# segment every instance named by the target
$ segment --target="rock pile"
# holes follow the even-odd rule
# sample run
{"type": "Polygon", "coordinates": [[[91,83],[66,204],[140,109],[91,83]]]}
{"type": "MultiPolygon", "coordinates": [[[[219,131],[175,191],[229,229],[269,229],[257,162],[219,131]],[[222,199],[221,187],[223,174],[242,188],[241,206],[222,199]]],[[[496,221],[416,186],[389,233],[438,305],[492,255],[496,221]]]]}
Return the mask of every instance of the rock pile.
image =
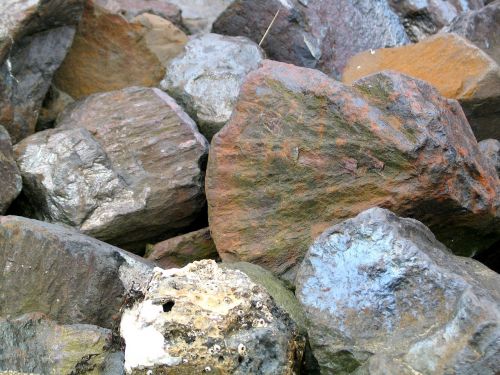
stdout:
{"type": "Polygon", "coordinates": [[[227,374],[248,375],[401,375],[430,374],[496,375],[500,372],[500,182],[500,113],[499,22],[500,0],[0,0],[0,374],[81,375],[227,374]]]}

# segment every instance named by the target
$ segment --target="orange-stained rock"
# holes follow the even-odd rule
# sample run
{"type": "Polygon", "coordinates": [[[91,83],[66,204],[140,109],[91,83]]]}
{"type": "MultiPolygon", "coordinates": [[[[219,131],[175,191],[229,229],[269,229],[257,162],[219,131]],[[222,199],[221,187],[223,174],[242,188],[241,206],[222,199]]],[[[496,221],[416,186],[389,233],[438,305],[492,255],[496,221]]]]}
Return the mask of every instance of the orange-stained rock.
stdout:
{"type": "Polygon", "coordinates": [[[55,76],[55,83],[58,88],[76,99],[95,93],[116,90],[131,86],[156,86],[164,76],[165,66],[171,58],[182,52],[184,46],[187,41],[187,37],[182,31],[169,21],[158,16],[146,13],[138,16],[129,22],[124,17],[96,4],[91,0],[87,0],[86,6],[82,20],[77,31],[73,45],[64,62],[55,76]]]}
{"type": "Polygon", "coordinates": [[[458,99],[464,108],[470,123],[478,140],[489,138],[500,138],[500,69],[497,63],[481,50],[470,42],[455,34],[442,33],[418,43],[397,48],[383,49],[363,52],[351,58],[343,72],[343,82],[350,84],[358,79],[367,75],[385,70],[395,70],[426,81],[435,86],[441,94],[449,98],[458,99]]]}
{"type": "Polygon", "coordinates": [[[484,159],[462,110],[456,101],[443,98],[434,88],[425,82],[392,72],[385,72],[362,79],[351,87],[329,78],[322,72],[266,60],[262,68],[249,74],[243,86],[231,119],[212,141],[207,170],[206,187],[211,232],[218,251],[224,261],[244,260],[263,266],[286,278],[292,277],[307,248],[324,229],[374,206],[385,207],[401,215],[418,219],[430,227],[438,238],[458,254],[469,255],[486,248],[500,237],[500,182],[493,166],[484,159]]]}

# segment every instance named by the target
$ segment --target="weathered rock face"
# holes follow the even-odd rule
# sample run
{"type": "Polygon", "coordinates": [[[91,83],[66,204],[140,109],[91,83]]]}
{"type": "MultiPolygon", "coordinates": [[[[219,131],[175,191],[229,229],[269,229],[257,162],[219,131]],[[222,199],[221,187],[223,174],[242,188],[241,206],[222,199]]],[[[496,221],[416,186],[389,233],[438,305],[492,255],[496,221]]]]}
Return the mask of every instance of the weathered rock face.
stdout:
{"type": "Polygon", "coordinates": [[[356,53],[372,48],[388,47],[404,44],[409,41],[404,30],[397,17],[386,2],[365,0],[337,0],[315,1],[281,0],[236,0],[214,23],[213,31],[217,33],[236,36],[246,36],[259,43],[278,10],[280,11],[270,31],[262,45],[269,58],[302,66],[319,69],[330,75],[339,77],[347,60],[356,53]]]}
{"type": "Polygon", "coordinates": [[[490,138],[500,138],[500,124],[498,120],[500,113],[500,68],[488,55],[468,41],[454,34],[443,33],[427,39],[419,43],[402,47],[361,53],[353,57],[349,62],[344,72],[343,79],[344,83],[351,83],[360,78],[370,74],[388,69],[398,71],[429,82],[437,88],[441,94],[449,98],[458,99],[463,107],[475,135],[478,140],[490,138]]]}
{"type": "Polygon", "coordinates": [[[127,294],[131,291],[143,291],[149,279],[152,268],[151,263],[117,248],[81,234],[72,229],[24,218],[11,216],[0,217],[0,267],[3,271],[0,275],[0,316],[17,316],[32,312],[42,312],[57,323],[68,324],[86,323],[110,329],[114,323],[113,316],[117,314],[127,294]]]}
{"type": "Polygon", "coordinates": [[[470,10],[481,9],[484,5],[483,0],[454,0],[450,1],[444,0],[389,0],[391,6],[402,19],[407,33],[412,41],[416,42],[438,32],[442,27],[447,25],[459,15],[470,10]]]}
{"type": "Polygon", "coordinates": [[[486,158],[490,160],[495,167],[500,177],[500,141],[492,139],[487,139],[489,140],[484,140],[478,143],[480,150],[485,156],[486,158]]]}
{"type": "Polygon", "coordinates": [[[74,102],[73,98],[67,94],[63,92],[53,85],[49,89],[41,107],[36,127],[36,131],[46,130],[54,127],[56,120],[60,113],[70,104],[74,102]]]}
{"type": "Polygon", "coordinates": [[[243,86],[231,120],[213,139],[208,163],[206,185],[211,233],[220,255],[226,261],[243,260],[258,264],[283,276],[297,265],[314,238],[331,224],[356,215],[367,208],[378,205],[391,209],[403,215],[418,218],[431,227],[438,237],[460,254],[472,254],[489,246],[499,235],[499,181],[495,170],[480,152],[471,130],[457,102],[442,98],[433,87],[421,81],[391,72],[376,74],[359,81],[351,88],[329,78],[320,72],[266,60],[262,68],[249,74],[243,86]]]}
{"type": "Polygon", "coordinates": [[[53,75],[63,60],[73,40],[76,25],[82,13],[83,0],[49,0],[45,1],[37,0],[25,1],[14,0],[0,2],[0,122],[8,131],[14,143],[34,132],[40,106],[50,85],[53,75]]]}
{"type": "Polygon", "coordinates": [[[40,374],[102,374],[108,356],[107,349],[110,345],[112,337],[110,330],[87,324],[59,325],[39,314],[27,314],[14,319],[8,319],[0,318],[0,340],[1,344],[0,361],[0,368],[40,374]]]}
{"type": "Polygon", "coordinates": [[[172,58],[181,53],[188,37],[177,27],[169,21],[152,14],[141,14],[129,22],[119,13],[113,13],[114,8],[104,8],[108,3],[95,0],[87,0],[82,21],[79,25],[73,44],[66,58],[54,78],[54,82],[59,89],[76,99],[95,93],[116,90],[131,86],[156,86],[164,76],[165,70],[164,66],[172,58]]]}
{"type": "Polygon", "coordinates": [[[146,257],[153,261],[161,267],[166,269],[183,267],[192,262],[205,259],[217,259],[218,255],[217,250],[211,236],[209,228],[204,228],[199,230],[175,237],[169,239],[156,244],[152,247],[151,251],[146,257]]]}
{"type": "Polygon", "coordinates": [[[234,0],[169,0],[169,2],[178,6],[182,11],[183,22],[192,34],[209,32],[214,21],[234,0]]]}
{"type": "Polygon", "coordinates": [[[223,127],[230,117],[239,92],[240,87],[244,79],[249,72],[258,68],[264,57],[261,49],[254,42],[242,37],[228,37],[215,34],[205,34],[191,39],[187,45],[183,54],[172,60],[168,66],[165,78],[161,83],[161,87],[182,104],[188,113],[195,119],[201,131],[209,140],[223,127]]]}
{"type": "Polygon", "coordinates": [[[64,223],[78,228],[84,233],[114,244],[126,245],[134,249],[147,241],[154,240],[160,235],[177,231],[193,222],[205,204],[202,167],[208,151],[208,143],[198,131],[195,124],[169,96],[158,89],[132,87],[123,90],[93,95],[73,105],[62,114],[55,129],[37,133],[26,139],[15,147],[16,158],[24,180],[24,214],[47,221],[64,223]]]}
{"type": "Polygon", "coordinates": [[[500,296],[498,288],[500,276],[475,260],[453,256],[423,224],[415,220],[399,218],[387,210],[373,208],[327,230],[310,248],[297,276],[297,295],[310,321],[309,331],[312,347],[324,374],[356,373],[371,374],[497,374],[500,368],[498,360],[500,353],[500,296]]]}
{"type": "Polygon", "coordinates": [[[22,187],[22,179],[18,168],[13,156],[13,152],[9,133],[0,124],[0,205],[0,215],[4,213],[20,192],[22,187]]]}
{"type": "Polygon", "coordinates": [[[125,17],[128,21],[132,21],[135,17],[145,13],[153,14],[170,21],[179,27],[182,27],[182,20],[181,9],[177,6],[169,2],[162,0],[95,0],[95,4],[115,14],[119,14],[125,17]]]}
{"type": "Polygon", "coordinates": [[[227,374],[293,374],[302,358],[304,339],[298,332],[296,325],[285,312],[275,305],[272,299],[263,288],[251,282],[246,275],[238,271],[220,269],[214,261],[207,260],[193,263],[181,269],[163,270],[157,268],[150,282],[144,300],[123,312],[120,332],[125,341],[125,369],[132,374],[146,374],[148,370],[159,373],[180,374],[208,373],[227,374]]]}
{"type": "Polygon", "coordinates": [[[475,11],[466,12],[453,20],[453,22],[443,31],[455,33],[464,37],[472,42],[500,64],[500,1],[497,0],[487,6],[475,11]]]}

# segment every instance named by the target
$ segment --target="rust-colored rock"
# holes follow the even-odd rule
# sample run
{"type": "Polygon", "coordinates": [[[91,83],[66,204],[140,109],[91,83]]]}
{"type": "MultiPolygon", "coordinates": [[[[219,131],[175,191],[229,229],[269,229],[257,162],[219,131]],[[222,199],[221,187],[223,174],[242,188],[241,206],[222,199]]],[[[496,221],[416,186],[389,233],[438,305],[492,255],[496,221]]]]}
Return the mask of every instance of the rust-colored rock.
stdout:
{"type": "Polygon", "coordinates": [[[223,261],[243,260],[259,264],[286,278],[293,277],[295,267],[314,238],[326,228],[373,206],[388,208],[402,215],[417,218],[432,228],[438,238],[459,254],[469,255],[486,248],[500,237],[499,213],[500,182],[493,166],[484,159],[462,110],[456,101],[443,98],[434,88],[425,82],[392,72],[385,72],[362,79],[349,88],[318,71],[265,60],[263,67],[248,76],[230,121],[213,139],[207,171],[206,186],[211,233],[223,261]]]}
{"type": "Polygon", "coordinates": [[[147,258],[156,262],[161,267],[166,269],[171,268],[181,268],[192,262],[205,259],[217,259],[218,255],[217,250],[211,236],[209,228],[204,228],[199,230],[175,237],[158,243],[153,246],[147,258]]]}
{"type": "Polygon", "coordinates": [[[95,93],[116,90],[131,86],[156,86],[164,76],[166,63],[182,51],[188,37],[171,22],[155,15],[146,13],[138,16],[130,22],[120,14],[116,14],[106,8],[100,6],[92,0],[87,0],[82,21],[77,31],[73,45],[68,55],[55,76],[55,83],[58,88],[76,99],[95,93]]]}
{"type": "Polygon", "coordinates": [[[363,52],[350,59],[344,71],[343,82],[350,84],[358,79],[367,75],[389,69],[398,71],[426,81],[435,86],[441,94],[449,98],[458,99],[463,107],[469,121],[478,140],[489,138],[500,138],[500,69],[497,63],[481,50],[470,42],[457,35],[442,33],[418,43],[402,47],[363,52]]]}

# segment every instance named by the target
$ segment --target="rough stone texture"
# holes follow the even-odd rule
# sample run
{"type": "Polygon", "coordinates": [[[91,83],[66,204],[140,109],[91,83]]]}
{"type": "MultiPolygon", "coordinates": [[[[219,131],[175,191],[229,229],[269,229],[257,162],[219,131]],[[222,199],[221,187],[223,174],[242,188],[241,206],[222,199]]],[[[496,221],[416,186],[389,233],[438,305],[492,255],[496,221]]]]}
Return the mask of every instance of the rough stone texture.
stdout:
{"type": "Polygon", "coordinates": [[[0,122],[9,132],[14,144],[34,131],[40,106],[50,85],[53,75],[63,60],[72,42],[75,31],[75,26],[81,16],[83,0],[24,0],[0,1],[0,122]]]}
{"type": "Polygon", "coordinates": [[[110,330],[87,324],[61,325],[47,319],[41,313],[32,313],[13,319],[0,318],[0,368],[38,374],[101,374],[108,355],[107,350],[110,346],[112,337],[110,330]]]}
{"type": "Polygon", "coordinates": [[[170,21],[179,27],[183,27],[182,20],[181,9],[177,6],[164,0],[95,0],[95,3],[114,14],[119,14],[125,17],[128,21],[132,21],[136,16],[147,13],[156,15],[170,21]]]}
{"type": "Polygon", "coordinates": [[[120,328],[120,332],[125,341],[125,369],[132,374],[146,374],[149,369],[155,373],[182,374],[196,374],[205,372],[219,374],[294,374],[298,369],[304,348],[304,337],[299,333],[295,324],[286,313],[275,304],[265,289],[255,284],[244,274],[238,271],[221,269],[214,261],[207,260],[193,263],[181,269],[163,270],[157,268],[148,287],[144,300],[123,312],[120,328]]]}
{"type": "Polygon", "coordinates": [[[165,269],[183,267],[192,262],[205,259],[218,259],[218,254],[215,245],[211,237],[209,228],[204,228],[199,230],[165,240],[152,246],[146,257],[153,261],[159,266],[165,269]]]}
{"type": "Polygon", "coordinates": [[[424,82],[400,74],[388,72],[373,75],[357,82],[353,87],[346,86],[317,71],[265,60],[262,68],[248,75],[230,121],[213,139],[208,163],[206,185],[211,233],[221,258],[226,261],[243,260],[258,264],[280,275],[293,277],[293,267],[298,264],[313,239],[327,227],[375,205],[380,205],[406,216],[412,216],[424,222],[457,253],[470,255],[489,246],[499,238],[499,180],[493,166],[485,160],[458,103],[441,97],[433,87],[424,82]]]}
{"type": "Polygon", "coordinates": [[[310,321],[309,332],[314,353],[322,369],[322,374],[471,374],[494,375],[500,371],[500,310],[499,275],[472,259],[454,256],[438,242],[428,228],[416,220],[399,218],[387,210],[373,208],[327,230],[309,249],[297,277],[297,295],[310,321]]]}
{"type": "Polygon", "coordinates": [[[361,53],[353,57],[348,63],[344,72],[343,79],[344,83],[351,83],[360,78],[370,74],[388,69],[398,71],[429,82],[439,90],[441,94],[449,98],[458,99],[463,107],[475,135],[478,140],[490,138],[500,138],[500,69],[497,63],[481,50],[468,41],[454,34],[441,33],[416,44],[395,48],[378,50],[373,53],[367,52],[361,53]]]}
{"type": "Polygon", "coordinates": [[[185,47],[185,52],[171,61],[167,68],[165,79],[161,83],[161,88],[166,91],[180,103],[197,123],[201,132],[210,140],[223,127],[230,117],[239,92],[240,87],[244,79],[249,72],[258,68],[264,57],[262,50],[254,43],[246,38],[240,37],[230,37],[213,34],[205,34],[191,39],[185,47]]]}
{"type": "Polygon", "coordinates": [[[459,15],[468,11],[482,8],[484,4],[483,0],[454,0],[450,1],[446,0],[388,0],[391,6],[402,19],[404,25],[407,33],[411,40],[415,42],[424,39],[440,30],[442,27],[447,25],[459,15]]]}
{"type": "Polygon", "coordinates": [[[291,63],[296,65],[319,69],[330,75],[339,77],[347,60],[356,53],[373,48],[387,47],[405,44],[409,41],[397,16],[385,1],[357,0],[334,0],[312,1],[284,0],[237,0],[215,21],[213,29],[215,33],[238,36],[246,36],[259,43],[279,8],[281,10],[273,26],[262,45],[270,59],[291,63]]]}
{"type": "Polygon", "coordinates": [[[168,2],[178,6],[182,11],[183,22],[192,34],[209,32],[214,21],[234,0],[168,0],[168,2]]]}
{"type": "Polygon", "coordinates": [[[3,271],[0,275],[0,316],[18,316],[25,313],[38,312],[46,314],[50,319],[63,324],[75,324],[80,323],[91,324],[107,328],[113,327],[114,319],[129,292],[137,290],[142,291],[148,282],[153,267],[151,263],[117,248],[81,234],[70,228],[14,216],[0,217],[0,267],[3,271]]]}
{"type": "Polygon", "coordinates": [[[443,31],[455,33],[464,37],[472,42],[495,60],[500,65],[500,1],[498,0],[476,11],[467,12],[459,16],[447,27],[443,31]]]}
{"type": "Polygon", "coordinates": [[[177,27],[169,21],[153,14],[141,14],[130,22],[120,14],[113,13],[111,9],[104,8],[92,0],[87,1],[82,21],[79,25],[73,44],[66,58],[54,78],[55,85],[61,90],[76,99],[95,93],[120,89],[131,86],[156,86],[164,76],[165,66],[171,58],[182,52],[184,46],[187,41],[187,36],[177,27]]]}
{"type": "Polygon", "coordinates": [[[0,215],[6,212],[7,209],[20,192],[22,187],[22,181],[20,173],[14,158],[10,137],[8,132],[0,124],[0,215]]]}
{"type": "Polygon", "coordinates": [[[490,160],[495,167],[500,177],[500,141],[492,139],[487,139],[489,140],[484,140],[478,143],[480,150],[486,157],[486,158],[490,160]]]}
{"type": "Polygon", "coordinates": [[[195,124],[169,96],[158,89],[131,87],[123,90],[93,95],[70,106],[60,117],[56,128],[37,133],[15,146],[16,157],[24,182],[23,215],[47,221],[64,223],[78,228],[84,233],[108,242],[136,249],[164,234],[175,233],[191,224],[205,205],[202,168],[208,152],[208,143],[198,131],[195,124]]]}

